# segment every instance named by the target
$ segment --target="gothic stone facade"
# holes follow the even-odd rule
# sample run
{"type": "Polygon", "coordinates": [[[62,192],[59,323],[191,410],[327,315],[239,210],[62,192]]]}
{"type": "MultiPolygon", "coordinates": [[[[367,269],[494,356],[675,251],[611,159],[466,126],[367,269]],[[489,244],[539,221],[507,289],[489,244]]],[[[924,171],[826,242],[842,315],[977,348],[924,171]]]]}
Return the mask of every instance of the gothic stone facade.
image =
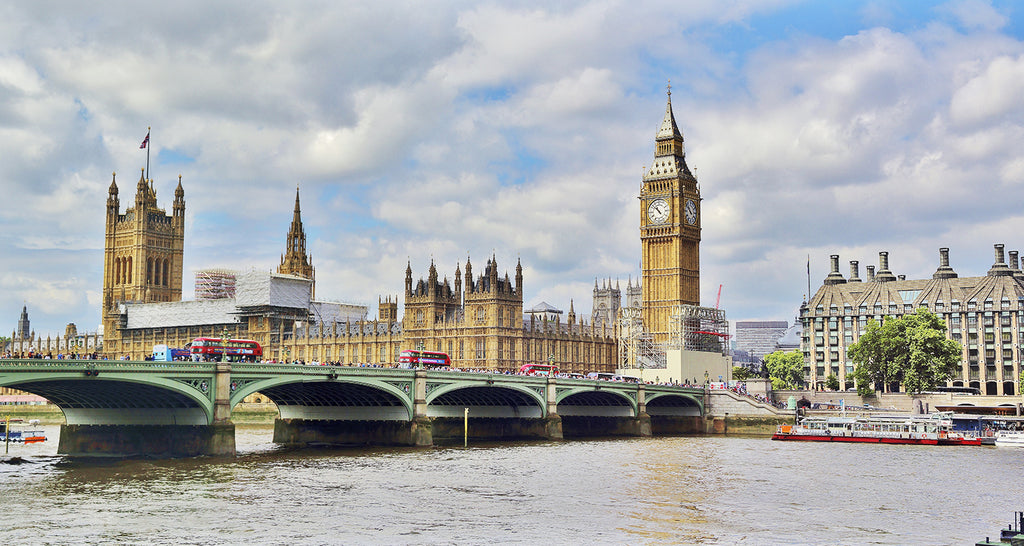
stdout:
{"type": "Polygon", "coordinates": [[[440,281],[435,264],[431,264],[426,278],[413,283],[411,264],[407,265],[405,280],[405,308],[401,322],[388,320],[397,315],[397,298],[380,301],[380,316],[379,320],[298,330],[286,344],[288,354],[299,360],[367,364],[394,364],[400,351],[413,349],[439,351],[449,354],[454,367],[514,372],[525,363],[553,362],[566,372],[614,371],[617,339],[611,326],[597,328],[577,323],[575,313],[570,311],[567,322],[551,321],[523,321],[523,276],[521,263],[517,263],[514,284],[507,274],[499,276],[497,260],[492,256],[481,275],[474,279],[471,259],[465,263],[465,288],[461,268],[457,265],[454,275],[454,285],[446,278],[440,281]]]}
{"type": "Polygon", "coordinates": [[[152,181],[140,176],[133,207],[129,207],[121,214],[115,173],[109,188],[106,212],[102,322],[104,329],[104,352],[110,355],[120,354],[126,347],[122,339],[119,306],[125,302],[173,302],[181,300],[183,260],[185,200],[180,176],[176,187],[171,216],[159,208],[152,181]]]}

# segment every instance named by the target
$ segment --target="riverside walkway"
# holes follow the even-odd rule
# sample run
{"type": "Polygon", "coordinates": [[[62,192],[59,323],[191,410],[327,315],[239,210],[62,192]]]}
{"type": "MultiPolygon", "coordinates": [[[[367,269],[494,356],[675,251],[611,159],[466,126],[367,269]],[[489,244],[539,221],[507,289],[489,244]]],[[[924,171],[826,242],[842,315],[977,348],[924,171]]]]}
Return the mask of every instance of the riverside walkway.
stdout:
{"type": "Polygon", "coordinates": [[[673,434],[703,431],[707,394],[700,388],[468,372],[256,363],[180,362],[22,359],[0,361],[0,385],[43,396],[62,409],[67,423],[62,426],[58,453],[73,455],[152,456],[234,455],[235,451],[231,408],[256,391],[276,403],[281,416],[275,421],[274,442],[291,445],[328,444],[431,445],[436,441],[462,438],[467,417],[470,437],[493,439],[558,439],[584,436],[673,434]]]}

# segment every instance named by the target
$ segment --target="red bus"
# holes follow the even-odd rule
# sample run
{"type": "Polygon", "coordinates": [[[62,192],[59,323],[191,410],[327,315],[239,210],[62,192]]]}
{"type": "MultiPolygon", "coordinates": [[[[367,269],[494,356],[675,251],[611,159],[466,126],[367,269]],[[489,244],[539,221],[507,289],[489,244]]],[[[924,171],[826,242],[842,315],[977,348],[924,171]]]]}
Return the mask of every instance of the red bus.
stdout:
{"type": "Polygon", "coordinates": [[[258,342],[251,340],[239,339],[203,338],[195,338],[189,345],[189,349],[194,359],[205,360],[219,360],[226,355],[229,360],[242,361],[256,361],[262,358],[262,349],[258,342]]]}
{"type": "Polygon", "coordinates": [[[558,375],[558,369],[557,365],[549,364],[525,364],[520,367],[519,373],[524,375],[552,377],[558,375]]]}
{"type": "Polygon", "coordinates": [[[407,350],[401,352],[399,358],[399,367],[408,369],[412,368],[435,367],[448,367],[451,363],[449,356],[445,353],[441,352],[407,350]]]}

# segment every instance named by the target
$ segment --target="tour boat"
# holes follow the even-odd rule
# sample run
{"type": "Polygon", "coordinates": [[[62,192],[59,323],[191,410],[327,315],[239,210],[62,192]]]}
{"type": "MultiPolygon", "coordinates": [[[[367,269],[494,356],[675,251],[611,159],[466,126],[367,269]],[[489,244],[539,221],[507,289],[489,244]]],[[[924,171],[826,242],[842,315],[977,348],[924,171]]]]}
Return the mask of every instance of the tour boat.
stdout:
{"type": "Polygon", "coordinates": [[[843,417],[838,416],[824,417],[814,416],[805,418],[796,425],[780,425],[773,436],[772,440],[905,444],[932,445],[981,445],[980,438],[965,435],[960,432],[952,430],[952,414],[947,412],[928,415],[899,416],[843,417]]]}
{"type": "Polygon", "coordinates": [[[1002,447],[1024,447],[1024,431],[1015,431],[1003,430],[996,433],[995,445],[1002,447]]]}
{"type": "MultiPolygon", "coordinates": [[[[17,430],[10,428],[10,423],[20,423],[22,419],[10,419],[6,426],[4,421],[0,421],[0,443],[8,442],[23,443],[35,443],[47,441],[43,430],[17,430]]],[[[38,424],[38,420],[33,420],[29,423],[34,425],[38,424]]]]}

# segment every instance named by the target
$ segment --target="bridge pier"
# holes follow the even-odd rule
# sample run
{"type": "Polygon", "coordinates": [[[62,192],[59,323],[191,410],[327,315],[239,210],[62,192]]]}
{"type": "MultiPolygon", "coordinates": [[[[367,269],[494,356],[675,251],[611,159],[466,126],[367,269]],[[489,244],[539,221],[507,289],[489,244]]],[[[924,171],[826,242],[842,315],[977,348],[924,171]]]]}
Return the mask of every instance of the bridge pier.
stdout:
{"type": "Polygon", "coordinates": [[[652,434],[659,435],[704,434],[707,432],[705,425],[705,419],[700,416],[680,416],[656,415],[651,418],[651,428],[652,434]]]}
{"type": "Polygon", "coordinates": [[[432,446],[432,424],[429,419],[419,418],[407,421],[381,420],[377,421],[359,420],[337,420],[283,419],[279,418],[275,420],[273,442],[280,444],[293,446],[326,445],[370,445],[393,446],[432,446]]]}
{"type": "Polygon", "coordinates": [[[586,437],[617,436],[629,436],[648,437],[652,435],[651,417],[644,412],[636,417],[592,416],[579,415],[578,416],[562,416],[564,438],[586,437]]]}
{"type": "Polygon", "coordinates": [[[97,457],[132,457],[165,458],[190,457],[205,455],[212,456],[235,456],[235,428],[232,422],[205,425],[61,425],[57,453],[63,455],[97,457]]]}

